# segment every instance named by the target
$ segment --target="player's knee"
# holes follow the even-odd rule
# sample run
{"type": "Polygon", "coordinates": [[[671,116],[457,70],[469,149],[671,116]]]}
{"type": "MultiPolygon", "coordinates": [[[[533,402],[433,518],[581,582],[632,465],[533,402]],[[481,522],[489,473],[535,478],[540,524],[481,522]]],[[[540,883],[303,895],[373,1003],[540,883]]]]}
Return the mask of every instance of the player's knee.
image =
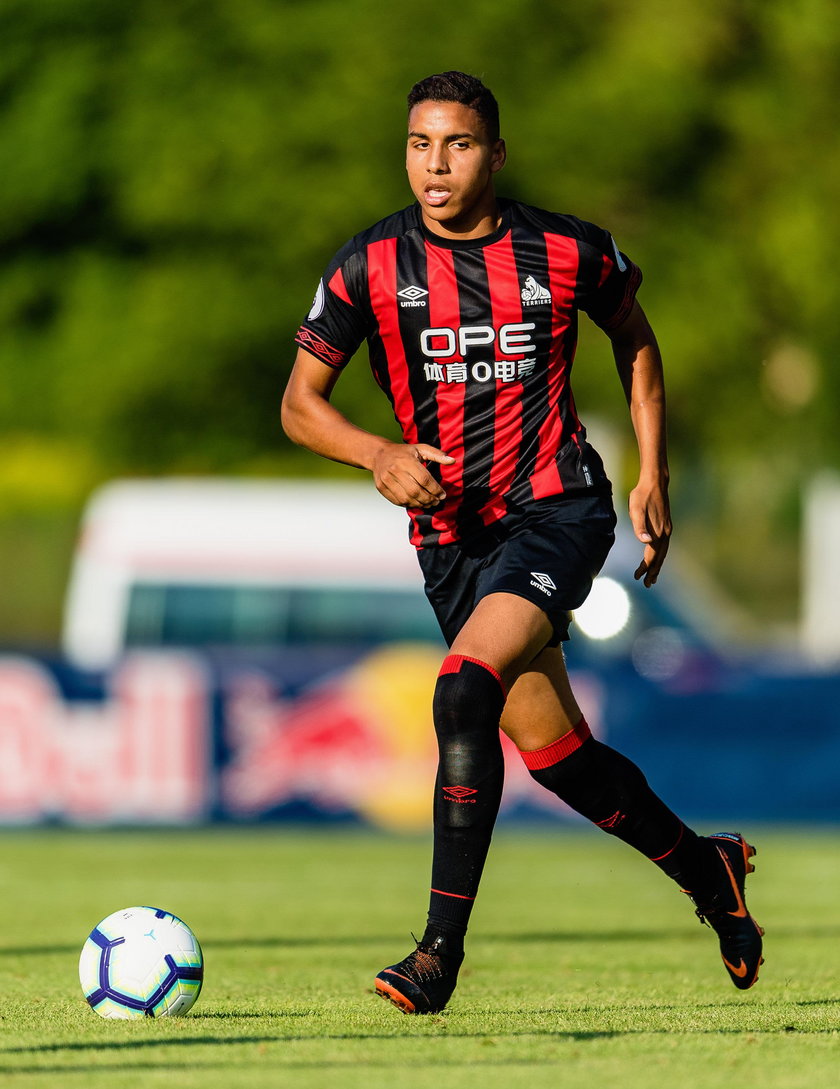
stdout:
{"type": "Polygon", "coordinates": [[[458,655],[450,655],[443,663],[436,687],[433,705],[439,752],[439,763],[435,802],[435,824],[438,829],[461,830],[466,834],[479,827],[492,826],[500,803],[504,776],[504,760],[501,746],[499,724],[505,696],[498,674],[484,663],[458,655]]]}
{"type": "Polygon", "coordinates": [[[467,733],[497,731],[505,699],[505,694],[499,674],[484,662],[459,655],[449,655],[444,661],[437,680],[433,702],[433,713],[436,732],[441,740],[458,736],[467,733]]]}

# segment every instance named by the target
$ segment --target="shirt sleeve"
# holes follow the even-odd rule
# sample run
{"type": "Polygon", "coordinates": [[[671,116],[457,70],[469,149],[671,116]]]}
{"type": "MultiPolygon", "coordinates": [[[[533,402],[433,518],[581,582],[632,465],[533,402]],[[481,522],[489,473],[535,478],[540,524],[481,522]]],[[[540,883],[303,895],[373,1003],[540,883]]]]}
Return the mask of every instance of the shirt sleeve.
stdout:
{"type": "Polygon", "coordinates": [[[578,305],[599,327],[608,332],[620,326],[629,315],[642,281],[642,273],[638,266],[620,250],[609,232],[591,224],[583,224],[585,231],[579,298],[578,305]]]}
{"type": "Polygon", "coordinates": [[[358,349],[369,333],[363,299],[359,298],[355,286],[359,281],[360,254],[349,243],[333,259],[318,285],[311,309],[301,325],[294,339],[296,344],[329,366],[338,369],[343,368],[358,349]]]}

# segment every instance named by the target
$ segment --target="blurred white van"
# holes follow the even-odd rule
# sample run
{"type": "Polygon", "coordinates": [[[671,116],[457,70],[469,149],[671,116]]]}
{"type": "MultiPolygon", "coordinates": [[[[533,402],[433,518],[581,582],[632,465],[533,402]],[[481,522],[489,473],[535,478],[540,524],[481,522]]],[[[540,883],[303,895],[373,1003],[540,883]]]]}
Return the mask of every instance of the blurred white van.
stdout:
{"type": "Polygon", "coordinates": [[[63,651],[72,663],[86,669],[108,668],[125,650],[143,647],[262,647],[330,642],[363,644],[401,639],[440,639],[434,617],[423,595],[420,571],[408,537],[408,515],[382,498],[369,481],[356,483],[200,478],[113,481],[95,492],[86,508],[66,598],[62,636],[63,651]]]}

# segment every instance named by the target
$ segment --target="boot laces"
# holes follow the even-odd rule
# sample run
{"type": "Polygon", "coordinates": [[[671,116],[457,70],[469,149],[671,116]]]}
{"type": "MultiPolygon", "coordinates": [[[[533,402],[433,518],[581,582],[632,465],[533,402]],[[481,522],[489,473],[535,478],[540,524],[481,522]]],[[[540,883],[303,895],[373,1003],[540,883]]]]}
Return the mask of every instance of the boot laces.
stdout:
{"type": "Polygon", "coordinates": [[[404,962],[406,969],[410,970],[415,979],[422,982],[430,982],[442,978],[446,974],[442,957],[433,952],[438,940],[426,946],[415,938],[417,942],[417,949],[408,955],[404,962]]]}
{"type": "Polygon", "coordinates": [[[711,928],[720,935],[725,935],[737,932],[738,928],[732,919],[722,902],[719,896],[704,904],[699,904],[692,898],[696,908],[695,913],[701,924],[711,928]]]}

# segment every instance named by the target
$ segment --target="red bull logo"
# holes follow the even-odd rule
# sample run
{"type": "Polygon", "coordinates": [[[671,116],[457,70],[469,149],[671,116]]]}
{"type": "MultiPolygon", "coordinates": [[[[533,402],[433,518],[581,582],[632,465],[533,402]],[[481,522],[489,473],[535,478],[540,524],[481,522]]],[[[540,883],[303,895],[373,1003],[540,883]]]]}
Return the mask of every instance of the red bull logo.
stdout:
{"type": "MultiPolygon", "coordinates": [[[[437,756],[431,708],[441,653],[423,644],[381,648],[345,671],[324,680],[294,699],[282,699],[264,673],[242,669],[220,694],[198,657],[144,653],[127,658],[109,679],[101,701],[64,700],[52,672],[36,661],[14,658],[0,659],[0,823],[29,823],[55,818],[75,823],[189,823],[216,817],[242,821],[282,816],[284,809],[302,804],[314,812],[356,816],[372,824],[396,830],[426,829],[430,825],[437,756]],[[218,739],[227,755],[213,764],[218,739]],[[221,708],[221,721],[213,722],[212,707],[221,708]]],[[[502,738],[507,768],[503,812],[522,806],[557,815],[562,805],[532,780],[513,745],[502,738]]],[[[449,799],[465,805],[474,791],[457,783],[444,788],[449,799]]],[[[586,702],[589,721],[597,720],[597,703],[592,692],[586,702]]]]}
{"type": "Polygon", "coordinates": [[[0,822],[29,823],[55,817],[78,823],[131,822],[191,823],[206,817],[209,792],[208,682],[198,662],[186,658],[140,655],[126,661],[113,675],[106,698],[99,702],[64,701],[52,675],[36,662],[14,658],[0,659],[0,822]]]}
{"type": "Polygon", "coordinates": [[[221,795],[225,809],[239,818],[254,817],[293,801],[304,801],[327,812],[352,812],[376,824],[408,829],[427,826],[431,812],[430,768],[433,783],[437,748],[429,709],[441,656],[429,647],[402,645],[381,649],[339,676],[293,701],[272,701],[258,681],[243,683],[227,704],[226,727],[235,753],[222,774],[221,795]]]}
{"type": "MultiPolygon", "coordinates": [[[[437,759],[436,741],[431,713],[432,698],[440,664],[440,653],[429,646],[405,644],[380,649],[347,672],[294,701],[273,701],[257,677],[245,683],[228,705],[226,720],[235,755],[222,773],[221,794],[226,811],[239,818],[253,818],[297,799],[329,812],[352,812],[374,824],[397,830],[421,830],[430,826],[437,759]]],[[[533,782],[514,745],[502,736],[506,773],[502,812],[524,805],[548,813],[568,812],[557,799],[533,782]]],[[[592,687],[576,681],[578,691],[585,692],[589,719],[597,721],[598,701],[592,687]]],[[[473,789],[455,785],[443,788],[448,798],[461,804],[469,803],[473,789]]]]}

